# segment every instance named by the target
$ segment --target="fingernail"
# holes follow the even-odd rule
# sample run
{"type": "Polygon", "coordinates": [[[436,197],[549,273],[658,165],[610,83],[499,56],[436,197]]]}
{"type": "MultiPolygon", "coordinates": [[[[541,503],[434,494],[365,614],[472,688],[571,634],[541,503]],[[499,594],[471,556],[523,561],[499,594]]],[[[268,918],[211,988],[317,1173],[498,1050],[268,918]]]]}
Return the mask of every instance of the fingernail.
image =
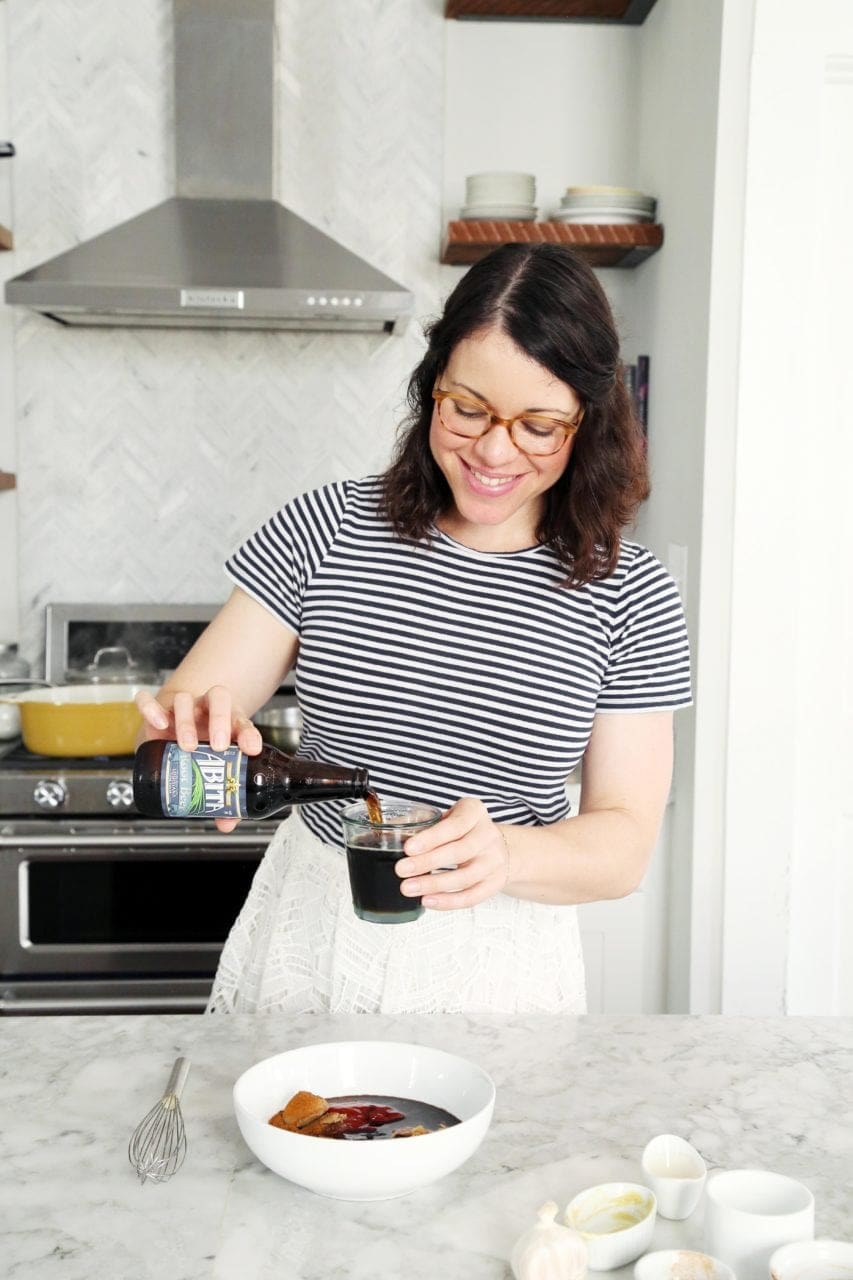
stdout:
{"type": "Polygon", "coordinates": [[[167,728],[169,723],[167,715],[163,711],[159,711],[154,714],[153,721],[154,727],[162,730],[167,728]]]}
{"type": "Polygon", "coordinates": [[[406,881],[401,886],[401,892],[406,896],[417,896],[419,892],[418,886],[410,881],[406,881]]]}

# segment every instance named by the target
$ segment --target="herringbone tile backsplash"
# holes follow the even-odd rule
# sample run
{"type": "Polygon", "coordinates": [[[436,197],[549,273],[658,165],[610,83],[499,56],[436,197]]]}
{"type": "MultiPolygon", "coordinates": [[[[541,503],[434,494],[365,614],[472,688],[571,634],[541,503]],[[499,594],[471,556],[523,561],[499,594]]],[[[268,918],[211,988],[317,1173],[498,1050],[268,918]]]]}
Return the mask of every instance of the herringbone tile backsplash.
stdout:
{"type": "MultiPolygon", "coordinates": [[[[423,348],[421,322],[434,314],[459,272],[439,266],[442,144],[443,23],[440,0],[278,0],[277,198],[416,292],[416,319],[405,336],[134,330],[69,330],[21,310],[15,316],[15,360],[22,649],[37,661],[43,648],[44,605],[50,601],[217,601],[228,592],[220,562],[239,540],[290,496],[330,480],[372,472],[384,466],[403,407],[406,381],[423,348]]],[[[16,274],[173,195],[172,0],[7,0],[13,135],[18,149],[14,190],[15,254],[5,255],[4,275],[16,274]]]]}

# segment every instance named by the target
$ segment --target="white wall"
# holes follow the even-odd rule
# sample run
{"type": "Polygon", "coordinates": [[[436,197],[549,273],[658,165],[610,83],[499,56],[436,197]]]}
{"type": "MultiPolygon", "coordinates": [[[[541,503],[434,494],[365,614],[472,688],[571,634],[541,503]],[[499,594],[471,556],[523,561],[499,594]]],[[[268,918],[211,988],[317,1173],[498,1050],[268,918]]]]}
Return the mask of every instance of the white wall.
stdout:
{"type": "Polygon", "coordinates": [[[849,296],[853,290],[853,259],[847,233],[853,213],[850,155],[853,151],[853,11],[845,0],[816,0],[806,13],[795,0],[757,0],[750,99],[731,578],[732,613],[725,819],[722,1010],[731,1013],[835,1013],[849,1011],[853,994],[849,932],[851,897],[851,684],[853,673],[849,569],[853,548],[849,478],[852,466],[849,296]],[[810,195],[810,234],[803,236],[801,211],[788,198],[791,173],[810,195]]]}
{"type": "MultiPolygon", "coordinates": [[[[442,224],[457,216],[465,200],[465,176],[479,172],[517,170],[535,175],[540,220],[558,207],[567,186],[594,184],[637,186],[637,102],[640,28],[555,23],[450,21],[445,23],[446,69],[442,224]]],[[[638,336],[625,331],[626,300],[630,292],[630,272],[607,270],[599,274],[629,345],[638,336]]],[[[463,269],[445,268],[450,285],[463,269]]]]}
{"type": "MultiPolygon", "coordinates": [[[[0,640],[18,642],[17,515],[17,493],[13,490],[0,493],[0,640]]],[[[14,376],[12,346],[12,317],[0,304],[0,470],[14,473],[17,468],[15,423],[14,418],[14,376]]],[[[0,2],[0,140],[14,140],[11,129],[8,94],[7,55],[7,6],[0,2]]],[[[14,231],[12,197],[12,176],[15,160],[0,161],[0,224],[14,231]]],[[[0,284],[11,274],[12,254],[0,251],[0,284]]]]}

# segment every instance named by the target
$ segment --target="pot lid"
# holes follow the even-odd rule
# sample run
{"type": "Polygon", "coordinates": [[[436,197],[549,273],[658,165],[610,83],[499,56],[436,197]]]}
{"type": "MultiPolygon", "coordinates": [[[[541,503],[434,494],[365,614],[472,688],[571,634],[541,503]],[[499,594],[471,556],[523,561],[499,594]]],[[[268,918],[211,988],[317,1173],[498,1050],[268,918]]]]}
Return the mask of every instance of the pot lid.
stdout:
{"type": "Polygon", "coordinates": [[[69,668],[64,675],[69,684],[160,684],[160,672],[141,667],[131,656],[128,650],[123,646],[107,646],[97,650],[92,662],[79,669],[69,668]]]}

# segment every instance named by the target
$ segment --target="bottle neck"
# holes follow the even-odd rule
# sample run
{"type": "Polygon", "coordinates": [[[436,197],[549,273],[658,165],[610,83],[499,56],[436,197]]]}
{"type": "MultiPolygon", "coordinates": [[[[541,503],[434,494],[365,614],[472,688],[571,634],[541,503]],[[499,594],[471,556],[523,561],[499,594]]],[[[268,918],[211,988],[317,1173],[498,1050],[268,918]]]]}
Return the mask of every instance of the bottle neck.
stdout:
{"type": "Polygon", "coordinates": [[[291,777],[289,791],[290,801],[296,804],[322,800],[343,799],[352,800],[364,798],[369,790],[369,777],[366,769],[359,767],[351,770],[340,770],[348,777],[332,777],[321,769],[313,776],[291,777]]]}
{"type": "MultiPolygon", "coordinates": [[[[299,757],[290,757],[285,769],[280,767],[274,770],[266,783],[279,802],[296,804],[328,799],[363,799],[370,790],[368,770],[364,766],[346,767],[299,757]]],[[[250,771],[248,785],[252,789],[252,776],[250,771]]]]}

